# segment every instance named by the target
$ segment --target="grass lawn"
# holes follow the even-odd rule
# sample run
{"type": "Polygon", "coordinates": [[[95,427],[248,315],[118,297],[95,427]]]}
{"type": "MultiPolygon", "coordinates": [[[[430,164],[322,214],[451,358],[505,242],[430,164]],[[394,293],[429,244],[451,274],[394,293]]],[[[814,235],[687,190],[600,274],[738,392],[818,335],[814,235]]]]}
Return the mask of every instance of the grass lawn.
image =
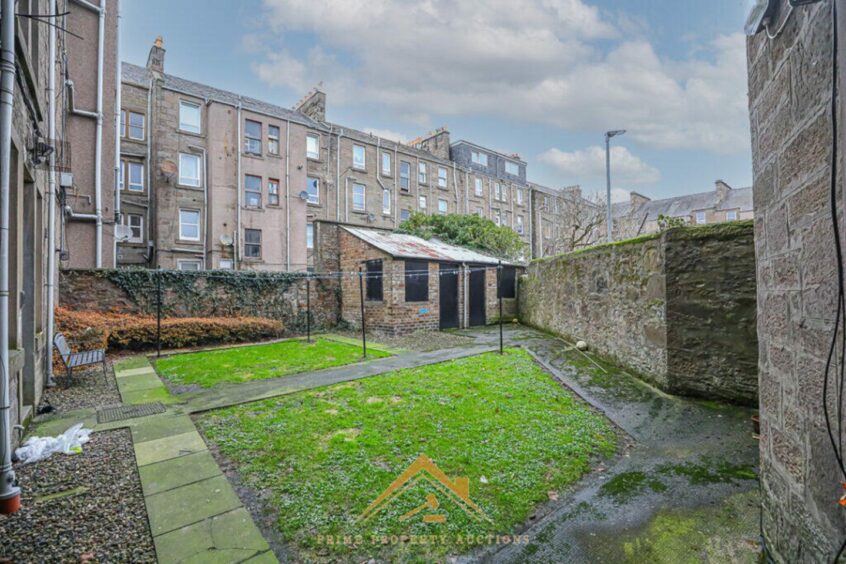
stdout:
{"type": "Polygon", "coordinates": [[[245,484],[257,491],[263,504],[277,515],[277,526],[283,540],[298,552],[297,560],[401,560],[428,561],[471,550],[479,540],[466,543],[467,535],[510,534],[528,518],[536,504],[549,499],[589,470],[593,457],[611,455],[616,447],[616,436],[611,424],[545,373],[525,351],[512,349],[504,356],[492,353],[393,373],[207,413],[197,420],[202,431],[238,468],[245,484]],[[493,522],[475,521],[424,480],[405,491],[385,510],[361,524],[357,516],[423,452],[451,479],[468,477],[470,497],[493,522]],[[438,542],[426,544],[407,542],[381,544],[382,535],[443,535],[438,542]],[[439,509],[423,511],[414,518],[401,522],[399,517],[424,502],[428,493],[438,493],[439,509]],[[327,537],[349,535],[354,544],[327,544],[327,537]],[[447,515],[444,523],[423,522],[422,516],[431,513],[447,515]]]}
{"type": "MultiPolygon", "coordinates": [[[[196,384],[206,388],[222,383],[239,383],[253,380],[273,378],[354,363],[362,360],[360,346],[317,337],[310,345],[305,340],[295,339],[268,344],[237,347],[201,352],[178,354],[155,361],[155,366],[159,374],[173,383],[183,385],[196,384]]],[[[368,347],[368,359],[390,356],[387,352],[368,347]]]]}

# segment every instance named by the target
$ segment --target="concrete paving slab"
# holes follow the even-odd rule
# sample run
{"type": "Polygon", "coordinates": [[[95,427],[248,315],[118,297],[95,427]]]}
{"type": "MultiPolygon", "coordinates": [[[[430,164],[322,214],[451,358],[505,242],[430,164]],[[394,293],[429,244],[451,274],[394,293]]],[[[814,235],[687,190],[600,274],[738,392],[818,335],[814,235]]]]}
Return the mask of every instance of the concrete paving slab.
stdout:
{"type": "Polygon", "coordinates": [[[146,372],[148,373],[138,374],[131,377],[124,377],[117,380],[118,388],[121,394],[142,390],[146,390],[154,388],[163,387],[163,383],[154,372],[146,372]]]}
{"type": "Polygon", "coordinates": [[[137,368],[121,369],[115,369],[115,376],[118,378],[122,378],[135,376],[142,375],[150,373],[155,374],[155,370],[152,366],[148,365],[149,366],[142,366],[137,368]]]}
{"type": "Polygon", "coordinates": [[[162,385],[158,387],[141,390],[122,392],[121,395],[124,403],[131,404],[149,403],[158,401],[164,403],[173,403],[174,400],[165,387],[162,385]]]}
{"type": "Polygon", "coordinates": [[[143,466],[138,469],[145,497],[153,495],[213,477],[221,475],[219,467],[209,451],[204,451],[143,466]]]}
{"type": "Polygon", "coordinates": [[[122,422],[132,430],[133,440],[136,444],[162,438],[169,436],[190,432],[195,430],[193,422],[188,416],[173,415],[168,413],[153,416],[129,420],[122,422]]]}
{"type": "Polygon", "coordinates": [[[120,371],[129,370],[137,368],[149,366],[150,363],[147,357],[142,355],[127,357],[113,362],[113,367],[115,371],[120,371]]]}
{"type": "Polygon", "coordinates": [[[273,553],[273,552],[269,551],[249,559],[245,561],[245,563],[256,564],[271,564],[279,562],[273,553]]]}
{"type": "Polygon", "coordinates": [[[208,450],[201,436],[195,430],[189,432],[135,444],[136,461],[139,467],[157,462],[208,450]]]}
{"type": "Polygon", "coordinates": [[[225,477],[221,475],[154,495],[146,497],[145,501],[152,534],[155,537],[230,511],[242,506],[240,501],[225,477]]]}
{"type": "Polygon", "coordinates": [[[277,562],[268,545],[254,524],[247,510],[242,507],[231,511],[156,537],[155,542],[159,563],[164,564],[180,562],[238,562],[259,557],[265,562],[277,562]]]}

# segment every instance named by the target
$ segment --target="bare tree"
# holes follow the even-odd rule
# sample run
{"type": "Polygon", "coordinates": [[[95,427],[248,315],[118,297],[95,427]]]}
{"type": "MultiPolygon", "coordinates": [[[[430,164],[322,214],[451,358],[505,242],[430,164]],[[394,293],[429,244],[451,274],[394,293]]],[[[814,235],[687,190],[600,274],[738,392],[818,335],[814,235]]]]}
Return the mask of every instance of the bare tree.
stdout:
{"type": "Polygon", "coordinates": [[[603,198],[595,194],[585,197],[577,192],[563,195],[557,216],[558,230],[555,239],[555,252],[568,252],[596,244],[602,240],[601,234],[604,230],[606,211],[606,204],[603,198]]]}

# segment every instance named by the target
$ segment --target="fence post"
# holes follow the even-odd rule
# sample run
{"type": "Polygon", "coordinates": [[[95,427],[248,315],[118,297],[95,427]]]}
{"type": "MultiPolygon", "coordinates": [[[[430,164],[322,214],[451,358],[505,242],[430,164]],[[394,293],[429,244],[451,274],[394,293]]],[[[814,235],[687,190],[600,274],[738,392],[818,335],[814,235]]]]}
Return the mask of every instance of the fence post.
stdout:
{"type": "Polygon", "coordinates": [[[307,273],[306,280],[307,308],[307,342],[310,343],[311,314],[310,309],[310,279],[311,275],[307,273]]]}
{"type": "Polygon", "coordinates": [[[160,266],[157,272],[157,321],[156,338],[157,358],[160,358],[161,346],[161,321],[162,299],[162,291],[161,280],[162,274],[160,266]]]}
{"type": "Polygon", "coordinates": [[[503,293],[501,285],[502,267],[502,263],[500,259],[497,266],[497,289],[499,309],[499,349],[500,354],[503,354],[503,312],[502,295],[503,293]]]}
{"type": "Polygon", "coordinates": [[[360,288],[361,310],[361,321],[362,335],[363,355],[365,358],[367,353],[366,344],[366,333],[365,318],[364,295],[364,289],[362,268],[359,266],[359,284],[360,288]]]}

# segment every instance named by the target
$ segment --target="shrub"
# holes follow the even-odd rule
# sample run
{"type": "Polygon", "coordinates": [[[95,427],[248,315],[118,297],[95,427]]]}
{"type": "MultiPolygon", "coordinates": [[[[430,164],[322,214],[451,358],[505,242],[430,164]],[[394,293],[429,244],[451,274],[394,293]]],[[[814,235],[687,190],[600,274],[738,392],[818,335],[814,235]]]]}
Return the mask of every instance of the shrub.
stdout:
{"type": "MultiPolygon", "coordinates": [[[[126,314],[68,310],[60,307],[56,309],[57,331],[64,333],[71,347],[75,350],[103,348],[114,350],[128,349],[137,350],[150,349],[156,346],[156,321],[154,317],[126,314]]],[[[177,348],[220,343],[248,342],[282,336],[284,332],[284,324],[275,320],[252,317],[233,317],[229,318],[162,318],[161,331],[161,343],[163,348],[177,348]]]]}

